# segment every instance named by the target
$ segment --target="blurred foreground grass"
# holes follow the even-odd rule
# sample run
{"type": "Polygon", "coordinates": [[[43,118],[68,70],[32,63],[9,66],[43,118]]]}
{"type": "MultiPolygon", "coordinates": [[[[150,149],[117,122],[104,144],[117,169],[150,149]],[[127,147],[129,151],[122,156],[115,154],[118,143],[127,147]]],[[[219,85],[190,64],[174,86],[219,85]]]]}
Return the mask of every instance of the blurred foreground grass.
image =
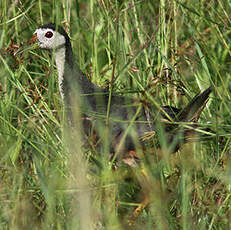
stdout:
{"type": "Polygon", "coordinates": [[[133,1],[86,0],[78,1],[13,1],[1,0],[0,5],[0,174],[0,229],[171,229],[230,229],[231,190],[230,137],[231,132],[230,73],[230,10],[231,6],[229,1],[133,1]],[[56,70],[48,53],[38,50],[30,51],[16,57],[12,54],[29,39],[39,25],[53,21],[63,25],[70,33],[74,50],[80,66],[90,79],[99,85],[107,87],[111,80],[114,67],[116,79],[114,87],[118,92],[131,91],[136,96],[141,96],[139,92],[145,90],[158,104],[182,107],[196,94],[210,85],[214,85],[214,92],[211,96],[208,105],[202,114],[200,122],[216,132],[218,136],[211,140],[197,143],[188,143],[177,153],[170,155],[163,153],[161,157],[152,149],[147,151],[140,167],[130,168],[121,162],[117,170],[111,170],[107,152],[96,153],[92,150],[81,146],[77,126],[75,135],[76,139],[71,150],[66,147],[72,141],[64,129],[63,108],[56,81],[56,70]],[[151,203],[134,222],[134,226],[127,226],[132,213],[147,192],[151,193],[151,203]],[[150,179],[148,189],[143,185],[142,168],[150,179]],[[90,161],[93,155],[96,162],[90,161]]]}

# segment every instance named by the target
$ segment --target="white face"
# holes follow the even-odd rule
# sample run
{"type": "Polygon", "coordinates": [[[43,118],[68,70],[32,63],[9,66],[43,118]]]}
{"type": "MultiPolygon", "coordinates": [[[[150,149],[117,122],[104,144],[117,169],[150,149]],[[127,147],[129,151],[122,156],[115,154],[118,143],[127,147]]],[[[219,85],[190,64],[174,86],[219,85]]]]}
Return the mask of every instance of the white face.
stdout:
{"type": "Polygon", "coordinates": [[[39,43],[39,47],[41,48],[48,49],[57,49],[65,45],[65,37],[58,32],[48,28],[39,28],[38,30],[37,28],[34,34],[38,35],[37,36],[37,39],[39,43]]]}

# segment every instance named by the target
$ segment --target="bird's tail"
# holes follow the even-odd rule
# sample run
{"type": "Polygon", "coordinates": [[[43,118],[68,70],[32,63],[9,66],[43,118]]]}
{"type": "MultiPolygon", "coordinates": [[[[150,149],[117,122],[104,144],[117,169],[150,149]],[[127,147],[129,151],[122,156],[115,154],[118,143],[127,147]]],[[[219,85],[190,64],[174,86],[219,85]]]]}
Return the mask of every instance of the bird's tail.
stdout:
{"type": "Polygon", "coordinates": [[[211,86],[201,93],[195,96],[187,106],[177,114],[177,121],[184,122],[184,121],[186,122],[197,121],[201,112],[204,108],[207,102],[209,95],[212,91],[212,87],[211,86]]]}

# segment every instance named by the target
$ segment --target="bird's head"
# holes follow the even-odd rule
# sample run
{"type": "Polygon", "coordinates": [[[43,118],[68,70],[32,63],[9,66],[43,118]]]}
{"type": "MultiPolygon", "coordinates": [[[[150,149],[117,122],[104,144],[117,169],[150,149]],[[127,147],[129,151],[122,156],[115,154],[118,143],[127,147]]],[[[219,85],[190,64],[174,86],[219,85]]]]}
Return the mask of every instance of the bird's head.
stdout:
{"type": "Polygon", "coordinates": [[[45,25],[44,25],[35,30],[34,34],[30,40],[28,41],[31,43],[38,42],[38,45],[40,48],[52,50],[53,49],[58,49],[67,45],[68,42],[69,44],[69,38],[67,34],[63,28],[59,26],[55,26],[57,25],[54,23],[50,23],[45,25]]]}
{"type": "Polygon", "coordinates": [[[71,50],[71,46],[70,39],[68,35],[64,29],[60,26],[56,26],[56,24],[54,23],[50,23],[41,26],[36,29],[33,35],[28,41],[26,45],[21,47],[16,51],[14,55],[18,55],[28,50],[32,50],[38,48],[38,47],[43,49],[54,50],[58,50],[59,48],[66,47],[66,50],[70,51],[71,50]]]}

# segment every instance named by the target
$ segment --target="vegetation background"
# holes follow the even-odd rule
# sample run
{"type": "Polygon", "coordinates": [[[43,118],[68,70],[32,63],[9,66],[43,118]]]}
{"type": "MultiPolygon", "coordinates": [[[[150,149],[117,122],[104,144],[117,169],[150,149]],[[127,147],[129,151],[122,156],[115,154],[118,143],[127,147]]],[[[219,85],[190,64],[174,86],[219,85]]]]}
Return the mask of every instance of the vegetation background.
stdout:
{"type": "Polygon", "coordinates": [[[231,2],[227,0],[212,1],[186,0],[123,0],[100,0],[58,1],[0,0],[0,188],[0,229],[154,229],[231,229],[231,163],[230,159],[231,109],[230,97],[231,25],[231,2]],[[40,50],[26,51],[18,56],[14,55],[18,48],[25,45],[37,27],[48,22],[55,22],[63,25],[71,36],[74,51],[81,68],[92,81],[99,85],[107,87],[114,74],[116,78],[114,87],[118,91],[127,90],[137,96],[138,92],[146,91],[149,98],[159,104],[183,107],[196,94],[210,85],[214,85],[214,92],[201,116],[200,123],[216,132],[215,137],[203,142],[190,142],[175,154],[163,154],[160,158],[150,150],[150,157],[142,162],[140,167],[132,168],[120,163],[118,169],[112,170],[106,154],[96,154],[96,162],[91,161],[93,151],[83,147],[78,143],[72,153],[67,151],[63,132],[63,107],[56,81],[57,73],[49,53],[40,50]],[[144,197],[146,192],[151,194],[151,202],[140,214],[137,218],[132,219],[132,213],[144,197]],[[142,169],[150,182],[147,189],[143,184],[142,169]]]}

